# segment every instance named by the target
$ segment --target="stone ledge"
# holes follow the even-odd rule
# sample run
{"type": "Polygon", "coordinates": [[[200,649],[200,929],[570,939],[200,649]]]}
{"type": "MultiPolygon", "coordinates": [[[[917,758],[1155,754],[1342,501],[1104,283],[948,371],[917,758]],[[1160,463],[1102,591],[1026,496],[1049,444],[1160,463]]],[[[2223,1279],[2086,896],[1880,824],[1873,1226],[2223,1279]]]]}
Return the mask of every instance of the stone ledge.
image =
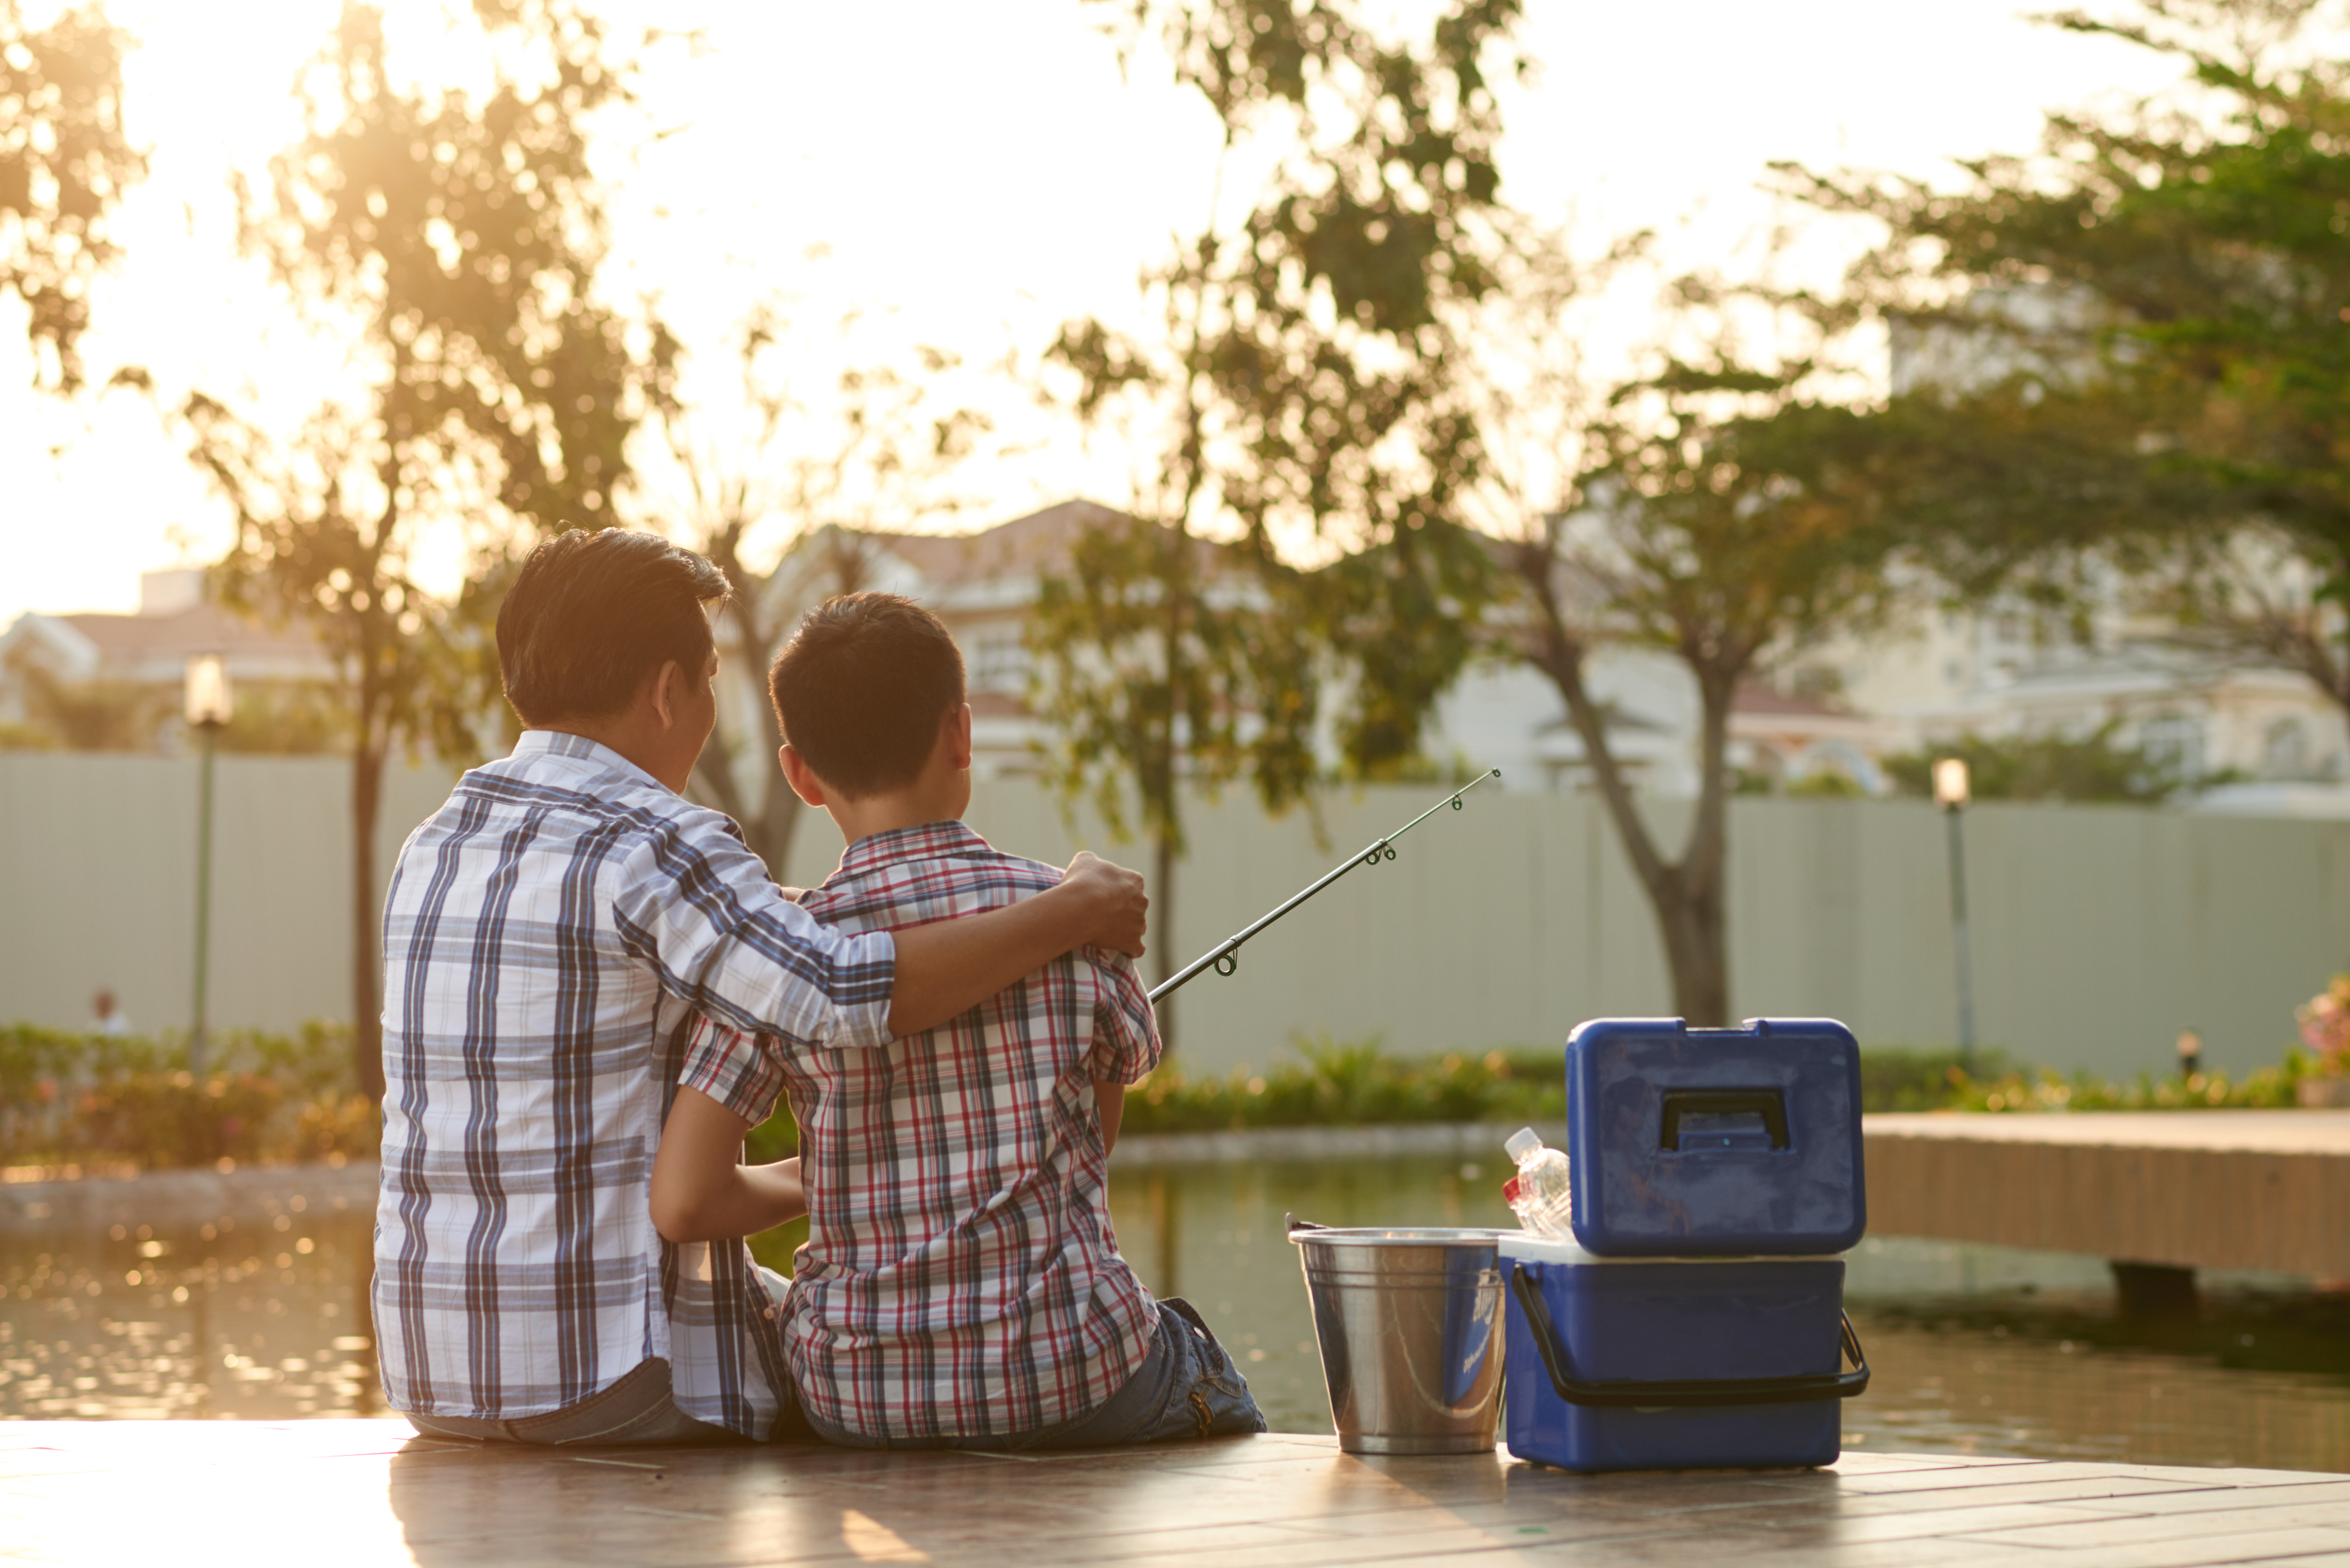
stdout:
{"type": "Polygon", "coordinates": [[[268,1218],[286,1212],[373,1210],[379,1181],[378,1162],[353,1160],[338,1167],[327,1164],[150,1171],[132,1176],[108,1175],[0,1184],[0,1233],[100,1231],[115,1226],[188,1227],[226,1219],[268,1218]]]}

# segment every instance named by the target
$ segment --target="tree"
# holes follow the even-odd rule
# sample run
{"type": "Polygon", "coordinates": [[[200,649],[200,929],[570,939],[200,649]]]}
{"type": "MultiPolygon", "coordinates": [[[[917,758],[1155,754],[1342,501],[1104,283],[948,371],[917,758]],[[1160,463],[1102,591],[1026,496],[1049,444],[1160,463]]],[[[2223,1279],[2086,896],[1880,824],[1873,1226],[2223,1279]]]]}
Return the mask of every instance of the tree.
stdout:
{"type": "Polygon", "coordinates": [[[1881,220],[1890,237],[1854,275],[1856,295],[1963,349],[1958,373],[1908,399],[1890,433],[1909,452],[1907,505],[1944,522],[1943,550],[1974,587],[2016,581],[2051,599],[2117,571],[2141,603],[2171,619],[2175,639],[2222,658],[2294,669],[2350,712],[2350,67],[2321,31],[2327,7],[2310,0],[2139,0],[2122,21],[2064,13],[2058,26],[2126,39],[2178,59],[2194,86],[2184,100],[2152,99],[2108,115],[2052,115],[2038,155],[1971,161],[1966,189],[1943,193],[1914,182],[1787,171],[1796,191],[1823,206],[1881,220]]]}
{"type": "MultiPolygon", "coordinates": [[[[1031,636],[1045,714],[1066,737],[1053,773],[1071,799],[1090,792],[1115,826],[1126,823],[1128,797],[1154,846],[1160,929],[1174,928],[1174,867],[1184,847],[1180,789],[1249,780],[1270,810],[1303,798],[1318,774],[1314,736],[1327,671],[1348,674],[1336,731],[1349,770],[1374,777],[1412,760],[1426,711],[1465,662],[1489,577],[1485,555],[1461,518],[1460,493],[1476,455],[1455,373],[1459,316],[1487,291],[1506,232],[1493,154],[1501,121],[1487,74],[1520,16],[1516,0],[1460,0],[1412,37],[1388,36],[1345,0],[1138,0],[1120,8],[1120,43],[1129,57],[1148,39],[1164,49],[1178,79],[1206,99],[1223,130],[1221,171],[1239,154],[1269,169],[1246,217],[1230,225],[1212,209],[1201,231],[1144,280],[1160,331],[1142,341],[1090,319],[1064,329],[1054,359],[1076,379],[1075,410],[1093,427],[1115,426],[1135,450],[1130,524],[1096,529],[1077,543],[1069,575],[1045,583],[1031,636]]],[[[1159,944],[1162,979],[1176,956],[1159,944]]]]}
{"type": "Polygon", "coordinates": [[[1933,793],[1931,772],[1935,761],[1955,755],[1969,763],[1970,794],[1975,798],[2158,804],[2197,782],[2185,776],[2177,759],[2119,744],[2117,719],[2083,736],[2037,735],[1989,738],[1970,733],[1953,742],[1880,759],[1885,772],[1901,794],[1930,798],[1933,793]]]}
{"type": "Polygon", "coordinates": [[[567,0],[475,0],[473,14],[495,77],[486,95],[400,78],[390,67],[379,8],[348,0],[326,48],[299,86],[307,132],[272,162],[266,193],[244,192],[244,237],[314,329],[349,342],[354,389],[282,438],[203,393],[184,408],[194,458],[232,506],[237,535],[218,573],[228,603],[310,623],[344,673],[352,758],[352,1000],[358,1077],[370,1096],[382,1091],[375,842],[384,763],[393,746],[432,744],[450,757],[468,754],[487,697],[485,625],[520,545],[536,533],[617,523],[616,494],[628,480],[627,437],[665,396],[673,348],[658,326],[629,321],[598,301],[592,285],[603,242],[602,194],[588,161],[589,128],[598,112],[626,101],[628,72],[594,19],[567,0]],[[461,532],[474,558],[473,587],[454,605],[426,591],[417,564],[438,533],[461,532]]]}
{"type": "MultiPolygon", "coordinates": [[[[795,332],[779,302],[754,306],[736,335],[737,398],[731,410],[671,404],[661,417],[670,469],[664,477],[690,544],[720,567],[733,586],[720,651],[750,699],[743,712],[726,710],[694,769],[695,794],[735,820],[773,876],[782,881],[801,805],[773,762],[782,740],[764,687],[769,662],[812,600],[789,579],[805,579],[816,598],[865,587],[864,533],[880,524],[952,514],[964,504],[951,482],[993,427],[969,408],[948,407],[937,389],[962,366],[958,356],[931,347],[916,348],[910,365],[850,365],[811,396],[794,371],[802,359],[833,357],[795,332]]],[[[845,346],[857,321],[853,315],[840,322],[835,350],[845,346]]]]}
{"type": "Polygon", "coordinates": [[[1579,394],[1573,352],[1544,338],[1561,330],[1555,308],[1504,319],[1504,329],[1535,349],[1530,370],[1512,378],[1488,412],[1488,442],[1496,452],[1488,501],[1520,594],[1514,613],[1499,618],[1498,651],[1543,673],[1559,692],[1601,799],[1657,919],[1679,1014],[1700,1026],[1729,1022],[1726,909],[1730,716],[1738,690],[1834,635],[1868,631],[1898,605],[1900,538],[1879,503],[1865,413],[1827,398],[1837,379],[1827,344],[1814,337],[1803,353],[1767,358],[1739,349],[1739,298],[1686,282],[1675,291],[1693,344],[1596,400],[1579,394]],[[1611,736],[1609,706],[1592,683],[1594,659],[1611,648],[1666,653],[1684,666],[1699,695],[1699,793],[1679,856],[1669,855],[1642,809],[1611,736]]]}
{"type": "Polygon", "coordinates": [[[144,173],[144,158],[129,141],[122,122],[122,64],[130,41],[95,3],[72,6],[38,30],[26,26],[20,0],[0,0],[0,291],[14,292],[29,309],[29,335],[36,358],[36,381],[70,393],[83,383],[78,341],[89,324],[88,286],[117,254],[107,220],[128,187],[144,173]]]}

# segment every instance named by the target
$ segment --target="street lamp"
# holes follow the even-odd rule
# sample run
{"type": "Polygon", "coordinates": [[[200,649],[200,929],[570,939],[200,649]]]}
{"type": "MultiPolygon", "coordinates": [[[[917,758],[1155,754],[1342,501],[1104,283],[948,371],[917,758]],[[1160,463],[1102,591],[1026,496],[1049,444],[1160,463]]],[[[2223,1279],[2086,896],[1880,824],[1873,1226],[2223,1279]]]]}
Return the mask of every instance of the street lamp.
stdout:
{"type": "Polygon", "coordinates": [[[1975,1039],[1970,958],[1961,821],[1970,793],[1968,764],[1963,759],[1952,757],[1937,760],[1932,770],[1934,800],[1947,820],[1960,1057],[1961,1068],[1970,1075],[1975,1071],[1975,1039]]]}
{"type": "Polygon", "coordinates": [[[201,760],[192,1027],[190,1041],[190,1072],[199,1080],[205,1071],[210,894],[216,739],[220,729],[228,722],[232,710],[230,685],[224,658],[218,655],[200,655],[187,660],[183,707],[186,722],[201,738],[201,760]]]}

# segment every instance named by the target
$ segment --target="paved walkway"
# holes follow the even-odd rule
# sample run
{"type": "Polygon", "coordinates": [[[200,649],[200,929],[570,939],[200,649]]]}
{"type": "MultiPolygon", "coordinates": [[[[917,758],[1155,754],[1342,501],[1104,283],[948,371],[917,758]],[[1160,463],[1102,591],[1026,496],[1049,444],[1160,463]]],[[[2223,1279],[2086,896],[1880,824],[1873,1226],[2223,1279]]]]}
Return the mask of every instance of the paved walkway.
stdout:
{"type": "Polygon", "coordinates": [[[1862,1565],[2021,1563],[2053,1568],[2198,1568],[2198,1564],[2350,1564],[2350,1477],[2299,1472],[2191,1469],[1923,1455],[1850,1455],[1832,1470],[1580,1477],[1489,1458],[1365,1460],[1341,1456],[1329,1439],[1288,1436],[1044,1459],[971,1455],[866,1455],[823,1449],[523,1451],[413,1439],[397,1420],[292,1423],[0,1423],[0,1563],[152,1565],[161,1563],[503,1565],[849,1563],[1160,1564],[1201,1568],[1420,1561],[1513,1563],[1862,1565]]]}

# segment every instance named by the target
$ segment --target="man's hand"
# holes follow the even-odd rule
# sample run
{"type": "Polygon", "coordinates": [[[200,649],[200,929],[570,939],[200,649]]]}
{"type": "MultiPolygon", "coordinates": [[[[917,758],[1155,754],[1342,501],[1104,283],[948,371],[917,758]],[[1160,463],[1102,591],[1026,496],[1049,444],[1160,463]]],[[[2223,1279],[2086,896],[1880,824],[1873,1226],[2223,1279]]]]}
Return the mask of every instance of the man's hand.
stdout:
{"type": "Polygon", "coordinates": [[[1087,939],[1091,944],[1138,957],[1144,956],[1149,901],[1142,876],[1081,851],[1070,862],[1065,873],[1064,887],[1081,888],[1097,909],[1095,931],[1087,939]]]}
{"type": "Polygon", "coordinates": [[[897,962],[888,1025],[899,1039],[934,1028],[1075,949],[1091,945],[1139,956],[1143,953],[1148,905],[1140,876],[1081,852],[1069,865],[1060,886],[988,912],[892,932],[897,962]]]}

